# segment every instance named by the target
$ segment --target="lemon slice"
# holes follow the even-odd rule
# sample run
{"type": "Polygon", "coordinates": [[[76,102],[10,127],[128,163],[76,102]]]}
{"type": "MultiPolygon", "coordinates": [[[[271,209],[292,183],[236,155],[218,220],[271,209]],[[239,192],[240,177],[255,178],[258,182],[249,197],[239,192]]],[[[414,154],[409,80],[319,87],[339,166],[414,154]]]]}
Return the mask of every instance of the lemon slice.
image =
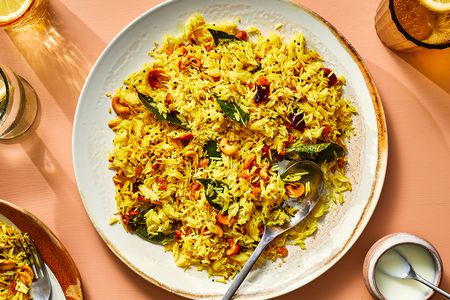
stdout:
{"type": "Polygon", "coordinates": [[[450,12],[450,0],[420,0],[421,4],[429,9],[433,11],[442,13],[445,12],[450,12]]]}
{"type": "Polygon", "coordinates": [[[6,101],[6,87],[3,81],[1,79],[0,81],[0,103],[4,101],[5,99],[6,101]]]}
{"type": "Polygon", "coordinates": [[[2,69],[0,67],[0,125],[2,122],[3,116],[5,115],[8,103],[9,93],[9,87],[6,76],[2,69]]]}
{"type": "Polygon", "coordinates": [[[0,23],[8,23],[13,21],[19,18],[26,12],[33,2],[35,0],[3,0],[1,1],[0,2],[0,23]]]}

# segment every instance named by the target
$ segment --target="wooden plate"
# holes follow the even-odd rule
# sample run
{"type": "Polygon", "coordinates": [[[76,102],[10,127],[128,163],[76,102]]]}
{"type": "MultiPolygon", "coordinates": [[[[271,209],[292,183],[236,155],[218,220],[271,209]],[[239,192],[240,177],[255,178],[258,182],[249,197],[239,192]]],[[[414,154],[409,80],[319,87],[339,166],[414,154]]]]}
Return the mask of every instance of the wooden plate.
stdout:
{"type": "Polygon", "coordinates": [[[28,233],[35,243],[45,262],[50,268],[58,281],[66,298],[76,300],[83,299],[83,291],[81,279],[79,272],[72,258],[64,246],[47,226],[35,216],[33,214],[22,208],[6,201],[0,199],[0,214],[4,216],[16,225],[22,231],[28,233]]]}

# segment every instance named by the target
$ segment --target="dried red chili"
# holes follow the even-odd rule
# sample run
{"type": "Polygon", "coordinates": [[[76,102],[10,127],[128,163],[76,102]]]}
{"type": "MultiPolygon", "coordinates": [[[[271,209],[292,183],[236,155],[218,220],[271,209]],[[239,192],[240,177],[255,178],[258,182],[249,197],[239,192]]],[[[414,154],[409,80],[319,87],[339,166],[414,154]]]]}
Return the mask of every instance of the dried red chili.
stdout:
{"type": "Polygon", "coordinates": [[[159,68],[154,68],[156,69],[153,69],[148,72],[147,79],[148,84],[154,89],[156,89],[160,87],[162,78],[163,79],[167,77],[161,74],[165,73],[164,72],[164,70],[159,68]]]}
{"type": "Polygon", "coordinates": [[[254,99],[255,103],[261,103],[267,101],[270,93],[270,84],[266,77],[260,77],[257,82],[256,85],[256,93],[254,99]]]}
{"type": "Polygon", "coordinates": [[[337,84],[338,81],[337,77],[333,72],[332,74],[332,70],[328,68],[322,68],[323,72],[324,72],[324,76],[328,78],[328,87],[331,87],[337,84]]]}
{"type": "Polygon", "coordinates": [[[329,136],[328,135],[332,132],[333,129],[332,126],[331,126],[327,124],[326,126],[325,124],[323,131],[322,129],[322,133],[321,136],[325,138],[329,136]]]}
{"type": "Polygon", "coordinates": [[[264,145],[262,149],[262,151],[265,156],[265,157],[270,158],[270,147],[268,145],[264,145]]]}
{"type": "Polygon", "coordinates": [[[293,128],[302,131],[300,132],[304,132],[306,128],[306,124],[304,120],[304,116],[303,112],[299,112],[297,111],[295,112],[289,116],[289,120],[292,125],[293,128]]]}
{"type": "Polygon", "coordinates": [[[233,241],[235,240],[229,239],[228,238],[229,247],[226,252],[226,255],[229,256],[238,254],[241,248],[238,244],[233,241]]]}
{"type": "Polygon", "coordinates": [[[239,39],[245,41],[247,41],[248,37],[248,35],[246,31],[244,30],[240,30],[235,36],[239,39]]]}

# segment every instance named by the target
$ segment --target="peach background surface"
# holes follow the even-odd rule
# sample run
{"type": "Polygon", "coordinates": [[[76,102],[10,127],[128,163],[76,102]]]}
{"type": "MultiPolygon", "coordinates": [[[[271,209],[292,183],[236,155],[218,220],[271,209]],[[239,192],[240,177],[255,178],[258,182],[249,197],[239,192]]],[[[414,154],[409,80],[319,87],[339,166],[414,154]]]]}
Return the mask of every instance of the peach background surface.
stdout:
{"type": "MultiPolygon", "coordinates": [[[[40,97],[41,110],[33,130],[21,138],[6,142],[0,142],[0,198],[14,203],[30,211],[48,225],[64,244],[77,264],[82,277],[86,299],[182,299],[155,286],[136,275],[109,250],[94,229],[83,207],[76,185],[72,166],[71,141],[73,119],[80,89],[91,67],[100,53],[116,34],[132,20],[159,2],[151,0],[50,0],[50,24],[45,33],[30,35],[19,33],[0,31],[0,63],[7,65],[30,82],[40,97]]],[[[326,19],[340,31],[358,51],[373,77],[381,97],[386,116],[389,142],[389,159],[384,187],[375,213],[359,240],[339,262],[323,275],[309,284],[277,299],[372,299],[364,285],[362,271],[364,257],[373,243],[386,234],[402,231],[419,235],[430,241],[440,253],[444,263],[444,277],[441,287],[450,291],[450,224],[450,75],[450,50],[428,50],[413,54],[395,53],[384,47],[377,37],[373,22],[378,0],[320,0],[300,0],[301,4],[311,9],[326,19]]],[[[433,299],[444,299],[438,295],[433,299]]]]}

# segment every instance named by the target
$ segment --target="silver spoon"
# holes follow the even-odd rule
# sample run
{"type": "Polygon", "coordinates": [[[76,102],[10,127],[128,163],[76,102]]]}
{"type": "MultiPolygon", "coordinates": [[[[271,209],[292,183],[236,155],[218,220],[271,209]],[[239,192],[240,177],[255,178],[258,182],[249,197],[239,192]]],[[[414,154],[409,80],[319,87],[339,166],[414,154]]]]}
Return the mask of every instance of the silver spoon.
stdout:
{"type": "Polygon", "coordinates": [[[227,291],[221,300],[226,300],[231,299],[254,265],[260,256],[271,241],[281,234],[295,226],[308,216],[317,203],[323,188],[324,175],[320,167],[314,162],[304,160],[306,161],[283,161],[277,164],[281,179],[283,179],[290,175],[301,173],[306,173],[302,175],[300,181],[304,184],[309,181],[311,189],[308,194],[299,198],[289,198],[285,204],[298,209],[297,213],[291,218],[290,223],[283,226],[264,226],[264,231],[260,242],[242,269],[235,278],[227,291]],[[301,198],[301,202],[297,201],[301,198]]]}
{"type": "Polygon", "coordinates": [[[417,281],[425,285],[439,293],[449,299],[450,299],[450,294],[446,292],[434,285],[430,282],[415,272],[412,266],[409,262],[400,252],[395,249],[394,248],[390,257],[388,252],[381,257],[388,256],[384,259],[392,260],[390,261],[397,265],[400,264],[402,265],[398,268],[402,271],[396,272],[392,271],[386,268],[380,267],[380,270],[387,275],[395,278],[404,279],[412,279],[417,281]],[[398,255],[397,257],[393,256],[396,254],[398,255]]]}

